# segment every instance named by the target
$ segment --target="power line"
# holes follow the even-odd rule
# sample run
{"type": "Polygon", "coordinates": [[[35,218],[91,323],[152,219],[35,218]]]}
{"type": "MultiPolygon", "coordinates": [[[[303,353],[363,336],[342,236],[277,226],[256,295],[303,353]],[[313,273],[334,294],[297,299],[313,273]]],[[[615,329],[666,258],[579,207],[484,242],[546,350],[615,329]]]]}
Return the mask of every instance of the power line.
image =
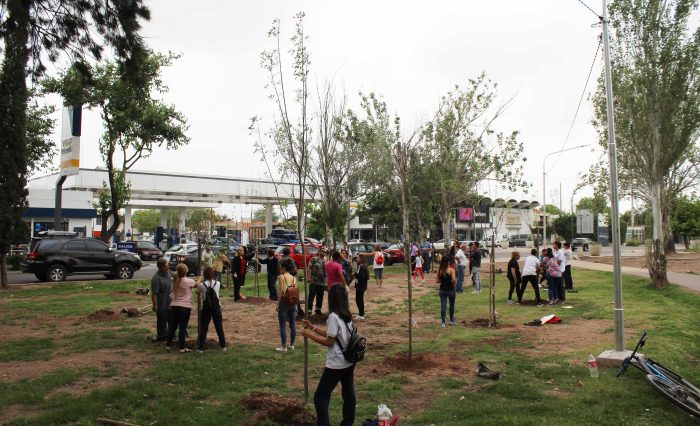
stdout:
{"type": "MultiPolygon", "coordinates": [[[[586,93],[587,88],[600,50],[601,42],[599,42],[592,62],[589,71],[584,87],[582,92],[573,118],[570,127],[568,131],[564,142],[560,149],[563,150],[566,146],[574,126],[581,106],[586,93]]],[[[561,154],[558,154],[553,164],[547,173],[553,169],[556,165],[561,154]]]]}
{"type": "Polygon", "coordinates": [[[597,17],[601,19],[602,19],[601,15],[595,12],[594,10],[581,0],[578,0],[578,2],[590,11],[597,17]]]}

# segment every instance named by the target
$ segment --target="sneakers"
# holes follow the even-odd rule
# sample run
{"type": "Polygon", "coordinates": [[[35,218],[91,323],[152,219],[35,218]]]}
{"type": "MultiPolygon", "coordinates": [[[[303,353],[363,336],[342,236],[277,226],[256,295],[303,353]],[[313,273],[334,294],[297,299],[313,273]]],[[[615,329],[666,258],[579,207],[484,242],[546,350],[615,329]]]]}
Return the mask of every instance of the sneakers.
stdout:
{"type": "Polygon", "coordinates": [[[446,324],[444,322],[442,323],[441,324],[441,328],[446,328],[446,324]]]}
{"type": "Polygon", "coordinates": [[[276,350],[275,351],[279,353],[286,353],[287,351],[287,347],[278,347],[274,349],[276,350]]]}
{"type": "Polygon", "coordinates": [[[455,326],[456,324],[457,323],[453,320],[454,321],[450,321],[449,325],[451,326],[455,326]]]}
{"type": "Polygon", "coordinates": [[[507,304],[511,305],[514,304],[513,300],[509,300],[511,299],[507,300],[507,304]]]}
{"type": "Polygon", "coordinates": [[[356,319],[363,320],[366,318],[363,316],[357,315],[352,318],[356,319]]]}

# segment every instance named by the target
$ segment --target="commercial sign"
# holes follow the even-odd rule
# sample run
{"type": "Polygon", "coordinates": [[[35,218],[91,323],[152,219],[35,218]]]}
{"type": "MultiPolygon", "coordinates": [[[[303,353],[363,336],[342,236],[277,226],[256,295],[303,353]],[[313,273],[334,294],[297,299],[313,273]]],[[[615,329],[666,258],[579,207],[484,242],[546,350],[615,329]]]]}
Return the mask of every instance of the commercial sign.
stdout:
{"type": "Polygon", "coordinates": [[[520,227],[521,225],[521,214],[518,212],[510,212],[505,215],[505,225],[508,227],[520,227]]]}
{"type": "Polygon", "coordinates": [[[593,234],[594,230],[594,226],[593,213],[589,210],[577,210],[576,215],[576,230],[577,234],[593,234]]]}
{"type": "Polygon", "coordinates": [[[476,208],[473,206],[468,206],[466,207],[458,208],[456,214],[456,221],[460,223],[489,223],[489,206],[481,206],[476,208]]]}
{"type": "Polygon", "coordinates": [[[61,141],[60,174],[63,176],[77,175],[79,173],[80,161],[80,143],[82,110],[81,106],[65,106],[63,109],[63,117],[61,141]]]}

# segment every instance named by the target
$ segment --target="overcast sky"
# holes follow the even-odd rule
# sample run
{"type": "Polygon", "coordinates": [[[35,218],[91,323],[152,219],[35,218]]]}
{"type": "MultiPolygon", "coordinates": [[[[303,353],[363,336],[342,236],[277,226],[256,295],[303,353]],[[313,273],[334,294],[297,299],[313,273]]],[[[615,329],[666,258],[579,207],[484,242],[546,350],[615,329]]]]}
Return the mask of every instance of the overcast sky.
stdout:
{"type": "MultiPolygon", "coordinates": [[[[542,161],[546,154],[561,149],[574,114],[596,51],[600,27],[591,27],[598,19],[576,0],[446,0],[422,1],[400,0],[317,0],[232,2],[167,0],[147,2],[153,17],[142,30],[148,44],[154,51],[179,53],[183,56],[164,72],[164,80],[171,90],[166,96],[189,119],[191,144],[174,152],[158,151],[150,158],[140,160],[135,169],[264,178],[264,170],[253,148],[254,138],[247,132],[251,116],[258,115],[269,125],[273,120],[274,106],[267,98],[266,75],[260,67],[260,52],[273,46],[267,34],[273,20],[279,17],[284,41],[293,33],[293,14],[304,10],[312,64],[312,80],[322,82],[331,77],[346,94],[350,108],[358,106],[358,91],[381,93],[391,109],[411,124],[432,115],[440,96],[452,87],[478,75],[482,70],[499,85],[499,103],[512,102],[494,128],[507,132],[519,130],[524,149],[526,179],[534,184],[529,195],[517,194],[517,198],[542,199],[542,161]]],[[[591,121],[591,103],[585,99],[566,147],[592,143],[591,147],[549,157],[546,168],[555,167],[548,176],[547,201],[559,203],[558,186],[562,185],[563,207],[568,210],[577,179],[601,153],[591,121]]],[[[101,166],[96,143],[103,129],[97,114],[87,112],[83,120],[81,167],[101,166]]],[[[596,62],[586,96],[593,91],[602,68],[602,51],[596,62]]],[[[586,1],[595,11],[601,10],[601,1],[586,1]]],[[[493,196],[508,197],[507,193],[485,188],[493,196]]],[[[592,191],[583,190],[576,194],[576,199],[592,191]]]]}

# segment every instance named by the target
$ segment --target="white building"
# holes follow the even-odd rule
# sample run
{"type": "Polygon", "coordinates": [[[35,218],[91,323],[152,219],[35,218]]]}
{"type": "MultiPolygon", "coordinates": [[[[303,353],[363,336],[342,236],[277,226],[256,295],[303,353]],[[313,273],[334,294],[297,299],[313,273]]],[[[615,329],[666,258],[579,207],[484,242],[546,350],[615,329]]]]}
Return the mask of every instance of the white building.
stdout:
{"type": "MultiPolygon", "coordinates": [[[[62,226],[61,230],[74,231],[88,236],[92,234],[97,225],[97,214],[93,204],[93,193],[88,191],[63,191],[62,198],[62,226]]],[[[32,237],[36,232],[54,229],[55,190],[30,188],[28,199],[29,208],[25,212],[24,217],[30,225],[32,237]]]]}

